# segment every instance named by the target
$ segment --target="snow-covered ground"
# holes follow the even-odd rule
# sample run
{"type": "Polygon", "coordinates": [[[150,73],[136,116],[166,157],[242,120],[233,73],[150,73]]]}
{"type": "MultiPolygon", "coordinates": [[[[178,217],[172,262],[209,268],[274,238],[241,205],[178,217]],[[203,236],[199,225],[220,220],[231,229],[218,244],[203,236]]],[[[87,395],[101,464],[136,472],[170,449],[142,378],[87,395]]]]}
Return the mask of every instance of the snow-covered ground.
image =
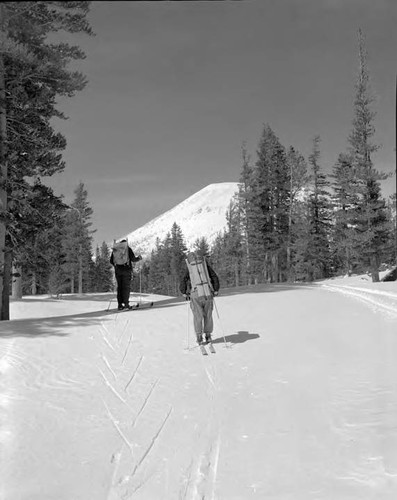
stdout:
{"type": "Polygon", "coordinates": [[[154,308],[119,313],[109,310],[111,295],[66,296],[58,300],[47,297],[24,298],[11,304],[12,321],[0,323],[0,500],[114,500],[119,499],[170,500],[189,499],[222,500],[391,500],[397,498],[397,282],[373,284],[366,280],[350,278],[332,280],[311,285],[274,285],[224,290],[216,300],[215,325],[215,353],[204,357],[194,345],[189,304],[179,299],[156,296],[137,297],[137,300],[156,300],[154,308]]]}

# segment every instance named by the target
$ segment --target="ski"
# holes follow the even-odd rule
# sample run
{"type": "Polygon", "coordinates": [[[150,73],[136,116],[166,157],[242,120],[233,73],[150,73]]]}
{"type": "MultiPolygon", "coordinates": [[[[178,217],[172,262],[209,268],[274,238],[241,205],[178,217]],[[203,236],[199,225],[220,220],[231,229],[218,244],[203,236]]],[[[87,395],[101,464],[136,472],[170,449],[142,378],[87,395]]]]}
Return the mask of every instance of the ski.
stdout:
{"type": "Polygon", "coordinates": [[[210,352],[213,354],[217,353],[216,352],[216,351],[212,343],[213,342],[208,342],[208,345],[207,343],[210,352]]]}
{"type": "Polygon", "coordinates": [[[154,303],[152,302],[138,302],[132,306],[132,309],[140,309],[152,307],[154,303]]]}
{"type": "Polygon", "coordinates": [[[199,344],[199,345],[202,355],[208,355],[208,353],[204,345],[203,344],[199,344]]]}
{"type": "Polygon", "coordinates": [[[138,303],[132,305],[131,308],[115,309],[108,309],[105,311],[112,312],[118,312],[122,313],[123,312],[135,310],[140,309],[144,309],[152,307],[155,304],[152,302],[144,302],[138,303]]]}

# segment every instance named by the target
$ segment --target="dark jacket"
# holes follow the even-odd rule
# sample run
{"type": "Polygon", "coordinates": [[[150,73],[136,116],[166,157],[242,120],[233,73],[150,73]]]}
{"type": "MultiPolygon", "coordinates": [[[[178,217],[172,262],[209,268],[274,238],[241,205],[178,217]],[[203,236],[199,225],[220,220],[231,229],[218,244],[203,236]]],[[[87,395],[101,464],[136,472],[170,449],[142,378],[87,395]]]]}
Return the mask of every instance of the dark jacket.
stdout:
{"type": "Polygon", "coordinates": [[[140,256],[136,257],[134,253],[130,247],[128,247],[129,257],[129,263],[124,265],[114,265],[113,251],[110,258],[110,263],[115,267],[115,271],[121,271],[121,272],[126,270],[131,271],[132,269],[132,263],[141,260],[140,256]]]}
{"type": "MultiPolygon", "coordinates": [[[[220,287],[219,280],[217,275],[213,269],[209,264],[207,260],[206,259],[207,267],[208,271],[213,291],[218,293],[220,287]]],[[[187,269],[185,274],[182,279],[180,283],[180,292],[183,294],[190,294],[191,290],[191,284],[190,277],[188,269],[187,269]]]]}

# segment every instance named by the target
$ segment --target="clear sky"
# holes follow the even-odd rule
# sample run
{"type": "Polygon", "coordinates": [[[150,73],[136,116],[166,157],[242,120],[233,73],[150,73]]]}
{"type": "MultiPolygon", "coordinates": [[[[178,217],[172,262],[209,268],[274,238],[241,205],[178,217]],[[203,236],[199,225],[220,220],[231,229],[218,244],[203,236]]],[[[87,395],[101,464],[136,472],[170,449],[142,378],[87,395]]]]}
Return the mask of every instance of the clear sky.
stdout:
{"type": "MultiPolygon", "coordinates": [[[[395,92],[397,64],[397,0],[245,0],[239,1],[93,1],[89,18],[96,37],[73,35],[73,42],[85,50],[87,58],[77,66],[90,80],[85,90],[73,97],[60,101],[60,108],[70,117],[66,122],[58,121],[54,125],[67,137],[68,145],[64,155],[67,165],[64,172],[53,177],[49,183],[71,203],[76,185],[82,180],[88,191],[89,202],[94,211],[93,224],[97,231],[93,243],[108,242],[139,227],[210,183],[238,181],[241,169],[241,145],[244,140],[253,159],[264,124],[269,124],[285,147],[293,146],[307,157],[310,152],[314,135],[321,135],[321,164],[328,173],[340,153],[346,150],[353,114],[354,85],[358,69],[357,29],[361,28],[365,34],[372,89],[376,98],[376,142],[382,146],[373,160],[380,171],[395,171],[395,92]]],[[[384,184],[385,197],[395,191],[395,177],[384,184]]]]}

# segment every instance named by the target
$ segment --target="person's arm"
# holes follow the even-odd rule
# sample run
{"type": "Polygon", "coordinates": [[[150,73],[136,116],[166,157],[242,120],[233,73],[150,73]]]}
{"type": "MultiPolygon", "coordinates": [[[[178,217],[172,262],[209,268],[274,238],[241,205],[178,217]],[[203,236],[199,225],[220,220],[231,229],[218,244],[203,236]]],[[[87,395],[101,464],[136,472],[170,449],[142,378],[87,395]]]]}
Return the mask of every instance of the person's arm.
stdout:
{"type": "Polygon", "coordinates": [[[220,288],[219,279],[217,275],[211,266],[210,266],[207,261],[207,267],[209,274],[210,280],[212,285],[213,291],[217,294],[220,288]]]}
{"type": "Polygon", "coordinates": [[[188,285],[190,278],[189,273],[187,270],[185,274],[183,277],[180,282],[180,291],[182,294],[183,295],[187,295],[188,293],[188,285]]]}
{"type": "Polygon", "coordinates": [[[130,262],[136,262],[142,260],[142,256],[135,256],[135,255],[131,248],[129,246],[129,254],[130,262]]]}

